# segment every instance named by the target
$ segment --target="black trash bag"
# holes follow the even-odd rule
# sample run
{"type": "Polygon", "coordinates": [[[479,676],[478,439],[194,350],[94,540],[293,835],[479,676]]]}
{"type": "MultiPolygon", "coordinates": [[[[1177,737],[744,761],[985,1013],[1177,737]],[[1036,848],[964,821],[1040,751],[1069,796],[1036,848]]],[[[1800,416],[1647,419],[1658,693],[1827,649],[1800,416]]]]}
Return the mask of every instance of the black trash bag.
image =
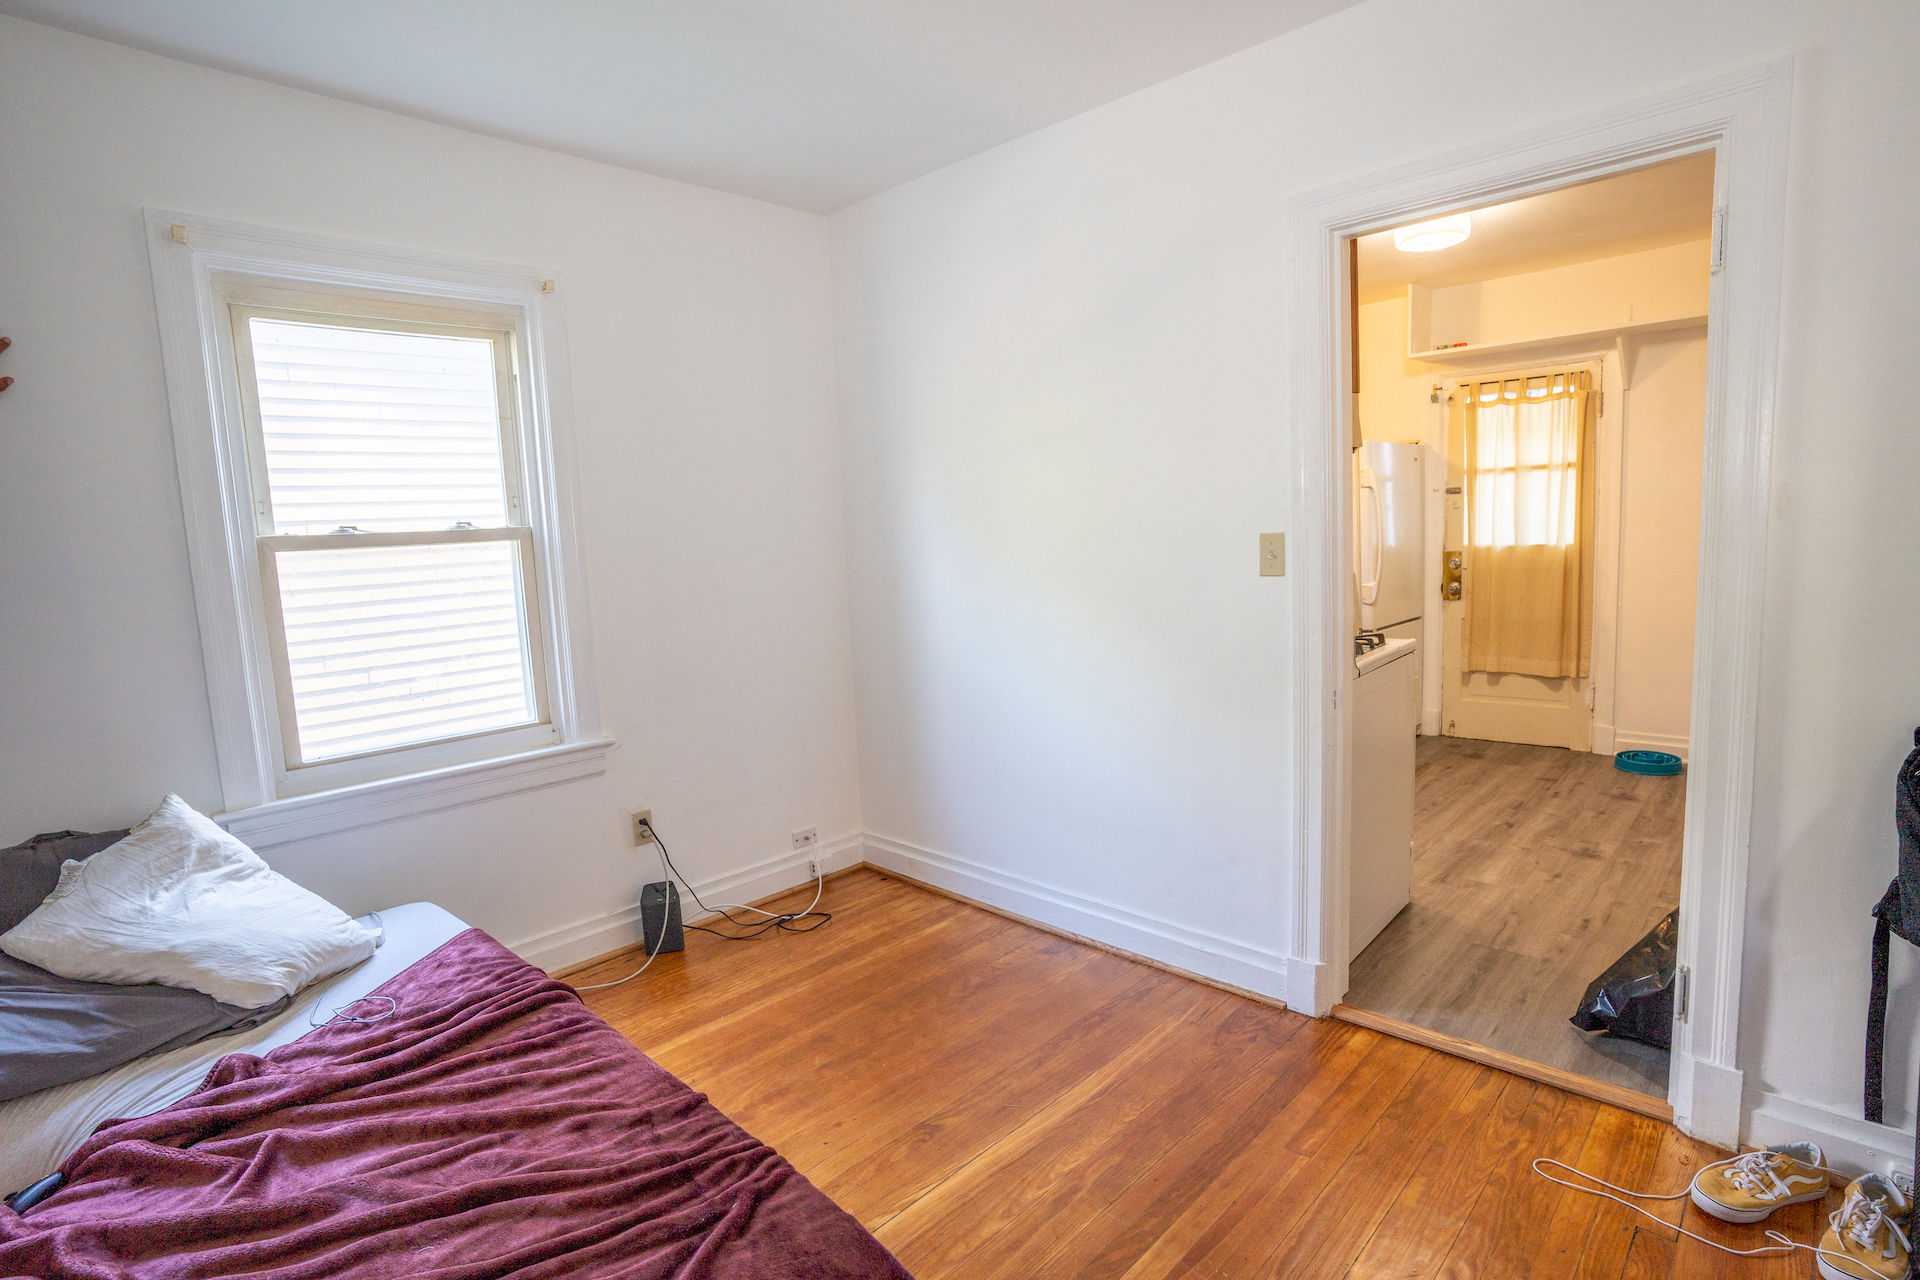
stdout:
{"type": "Polygon", "coordinates": [[[1670,1050],[1677,958],[1677,910],[1671,912],[1589,986],[1570,1022],[1583,1031],[1596,1031],[1670,1050]]]}

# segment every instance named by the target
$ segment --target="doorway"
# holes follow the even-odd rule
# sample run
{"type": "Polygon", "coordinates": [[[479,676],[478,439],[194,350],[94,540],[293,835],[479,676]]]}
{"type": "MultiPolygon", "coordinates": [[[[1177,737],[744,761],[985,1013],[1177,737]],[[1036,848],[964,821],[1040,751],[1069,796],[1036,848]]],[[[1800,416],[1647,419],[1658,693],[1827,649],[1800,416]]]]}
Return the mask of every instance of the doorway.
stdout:
{"type": "MultiPolygon", "coordinates": [[[[1431,588],[1409,606],[1438,678],[1399,711],[1398,733],[1416,736],[1410,753],[1367,746],[1381,731],[1371,700],[1355,697],[1347,1008],[1611,1087],[1665,1099],[1684,835],[1686,726],[1689,721],[1715,176],[1710,152],[1352,240],[1355,290],[1357,576],[1361,647],[1370,651],[1368,580],[1423,576],[1431,588]],[[1672,776],[1646,776],[1615,768],[1615,739],[1653,737],[1679,745],[1672,776]],[[1639,1017],[1619,1019],[1604,988],[1634,978],[1639,1017]],[[1418,492],[1390,496],[1394,468],[1419,471],[1418,492]],[[1408,811],[1410,830],[1382,830],[1382,813],[1408,811]],[[1464,239],[1435,248],[1422,240],[1437,225],[1464,239]],[[1395,541],[1379,513],[1398,510],[1405,535],[1395,541]],[[1620,705],[1650,718],[1616,725],[1620,705]],[[1596,734],[1599,689],[1612,693],[1596,734]]],[[[1384,685],[1362,667],[1355,692],[1384,685]]]]}
{"type": "Polygon", "coordinates": [[[1717,158],[1704,458],[1712,493],[1701,520],[1678,959],[1679,977],[1669,1092],[1672,1119],[1686,1134],[1727,1147],[1740,1141],[1743,1078],[1737,1061],[1749,816],[1751,812],[1770,467],[1767,444],[1778,355],[1792,61],[1782,59],[1295,196],[1289,201],[1287,239],[1293,518],[1298,546],[1291,618],[1294,750],[1290,792],[1294,836],[1281,851],[1286,890],[1280,989],[1290,1007],[1322,1017],[1332,1013],[1347,989],[1353,605],[1349,573],[1351,418],[1345,336],[1352,320],[1343,250],[1347,238],[1453,210],[1513,199],[1708,150],[1717,158]]]}

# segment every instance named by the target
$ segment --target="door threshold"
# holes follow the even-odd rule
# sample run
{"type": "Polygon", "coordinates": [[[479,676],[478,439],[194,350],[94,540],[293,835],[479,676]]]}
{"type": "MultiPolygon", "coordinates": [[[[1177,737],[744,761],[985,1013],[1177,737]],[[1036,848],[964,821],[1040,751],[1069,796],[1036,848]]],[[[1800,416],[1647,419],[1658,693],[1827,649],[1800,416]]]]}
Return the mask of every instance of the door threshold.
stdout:
{"type": "Polygon", "coordinates": [[[1336,1003],[1331,1010],[1331,1017],[1444,1053],[1469,1060],[1670,1124],[1674,1113],[1668,1101],[1634,1090],[1540,1063],[1350,1005],[1336,1003]]]}

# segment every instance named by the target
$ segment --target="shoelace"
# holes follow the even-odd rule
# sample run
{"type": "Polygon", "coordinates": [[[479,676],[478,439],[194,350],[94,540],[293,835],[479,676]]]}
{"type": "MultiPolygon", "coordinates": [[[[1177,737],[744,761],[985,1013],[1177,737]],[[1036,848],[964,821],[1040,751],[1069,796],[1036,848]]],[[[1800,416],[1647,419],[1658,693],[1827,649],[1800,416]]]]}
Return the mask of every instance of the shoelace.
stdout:
{"type": "MultiPolygon", "coordinates": [[[[1690,1197],[1692,1188],[1671,1194],[1639,1192],[1616,1186],[1596,1176],[1549,1158],[1536,1158],[1530,1165],[1535,1173],[1561,1186],[1606,1198],[1675,1229],[1681,1234],[1729,1254],[1749,1257],[1791,1253],[1795,1248],[1819,1251],[1816,1246],[1798,1244],[1780,1232],[1770,1229],[1764,1232],[1765,1236],[1776,1243],[1745,1250],[1734,1249],[1686,1230],[1625,1199],[1622,1194],[1650,1200],[1678,1200],[1690,1197]],[[1543,1166],[1555,1167],[1608,1189],[1604,1190],[1563,1179],[1546,1172],[1543,1166]]],[[[1757,1152],[1704,1166],[1702,1170],[1739,1163],[1761,1153],[1757,1152]]]]}
{"type": "Polygon", "coordinates": [[[1766,1151],[1754,1151],[1735,1158],[1730,1163],[1728,1179],[1737,1189],[1764,1197],[1786,1198],[1790,1193],[1769,1157],[1774,1154],[1766,1151]],[[1761,1176],[1772,1183],[1771,1188],[1767,1187],[1761,1176]]]}
{"type": "MultiPolygon", "coordinates": [[[[1779,1231],[1768,1228],[1763,1235],[1774,1243],[1747,1250],[1734,1249],[1670,1223],[1641,1206],[1624,1199],[1623,1195],[1652,1200],[1676,1200],[1690,1197],[1691,1189],[1671,1194],[1637,1192],[1608,1183],[1603,1179],[1549,1158],[1537,1158],[1530,1163],[1534,1172],[1550,1181],[1573,1190],[1606,1198],[1675,1229],[1681,1234],[1723,1252],[1744,1257],[1790,1254],[1795,1250],[1804,1250],[1847,1261],[1847,1255],[1815,1245],[1798,1243],[1779,1231]],[[1543,1166],[1555,1167],[1608,1189],[1604,1190],[1559,1178],[1546,1172],[1543,1166]]],[[[1884,1205],[1863,1196],[1854,1196],[1833,1216],[1844,1219],[1856,1200],[1872,1204],[1890,1230],[1911,1253],[1911,1245],[1892,1219],[1885,1216],[1884,1205]]],[[[1703,1170],[1733,1164],[1759,1153],[1748,1153],[1748,1157],[1739,1157],[1703,1166],[1703,1170]]]]}
{"type": "Polygon", "coordinates": [[[1849,1196],[1841,1208],[1829,1216],[1829,1224],[1841,1238],[1848,1239],[1865,1251],[1876,1252],[1883,1258],[1891,1259],[1898,1256],[1893,1246],[1896,1241],[1901,1249],[1911,1253],[1911,1244],[1895,1219],[1887,1214],[1885,1202],[1856,1192],[1849,1196]],[[1879,1231],[1884,1226],[1889,1233],[1888,1242],[1882,1247],[1879,1231]]]}

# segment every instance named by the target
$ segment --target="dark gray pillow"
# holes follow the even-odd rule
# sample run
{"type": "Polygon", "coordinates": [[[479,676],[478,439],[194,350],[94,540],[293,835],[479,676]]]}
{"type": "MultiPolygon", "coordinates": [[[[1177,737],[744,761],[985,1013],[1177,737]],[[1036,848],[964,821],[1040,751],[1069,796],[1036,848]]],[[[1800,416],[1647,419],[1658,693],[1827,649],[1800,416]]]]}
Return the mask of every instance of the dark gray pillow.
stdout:
{"type": "Polygon", "coordinates": [[[124,830],[97,833],[63,831],[36,835],[23,844],[0,850],[0,933],[11,930],[36,908],[57,885],[61,865],[68,860],[82,861],[118,842],[130,833],[124,830]]]}
{"type": "Polygon", "coordinates": [[[254,1026],[282,1012],[290,1003],[288,997],[264,1008],[249,1010],[219,1003],[201,992],[155,984],[123,986],[66,979],[8,956],[0,955],[0,1101],[109,1070],[144,1054],[186,1045],[210,1036],[254,1026]]]}

